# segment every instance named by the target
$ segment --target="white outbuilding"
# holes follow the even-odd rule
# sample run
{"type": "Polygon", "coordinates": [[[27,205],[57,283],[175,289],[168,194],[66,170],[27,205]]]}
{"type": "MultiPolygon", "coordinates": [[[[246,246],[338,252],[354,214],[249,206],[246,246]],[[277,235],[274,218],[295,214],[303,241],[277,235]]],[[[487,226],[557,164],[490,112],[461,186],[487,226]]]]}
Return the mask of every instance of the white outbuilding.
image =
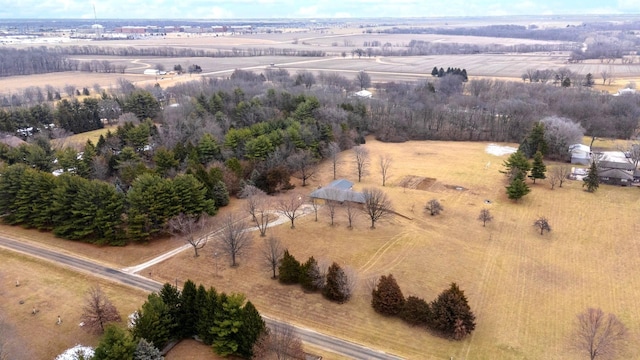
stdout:
{"type": "Polygon", "coordinates": [[[148,69],[144,70],[144,75],[149,75],[156,76],[161,75],[160,72],[161,74],[160,70],[154,69],[148,69]]]}
{"type": "Polygon", "coordinates": [[[589,165],[591,161],[591,149],[589,146],[582,144],[574,144],[569,146],[569,152],[571,156],[571,163],[576,164],[589,165]]]}

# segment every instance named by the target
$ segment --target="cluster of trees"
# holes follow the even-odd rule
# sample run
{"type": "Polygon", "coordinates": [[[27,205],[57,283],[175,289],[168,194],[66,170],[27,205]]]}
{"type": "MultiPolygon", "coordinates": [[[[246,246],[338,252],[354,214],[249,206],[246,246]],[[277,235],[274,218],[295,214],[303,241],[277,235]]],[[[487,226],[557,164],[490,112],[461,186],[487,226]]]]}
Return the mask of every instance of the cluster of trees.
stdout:
{"type": "Polygon", "coordinates": [[[435,77],[443,77],[449,75],[457,75],[462,77],[464,82],[468,82],[468,78],[466,69],[454,68],[449,67],[446,71],[441,67],[439,70],[435,65],[432,70],[431,75],[435,77]]]}
{"type": "Polygon", "coordinates": [[[206,188],[191,174],[180,175],[172,179],[163,179],[157,175],[147,174],[142,175],[135,180],[126,194],[115,186],[106,182],[91,180],[72,174],[63,174],[57,177],[50,173],[37,170],[21,164],[15,164],[2,169],[0,180],[0,211],[4,214],[3,221],[9,224],[53,231],[56,235],[67,239],[114,245],[122,245],[129,241],[146,241],[167,231],[167,221],[181,213],[202,216],[215,213],[214,200],[206,198],[206,188]]]}
{"type": "Polygon", "coordinates": [[[79,61],[67,58],[65,55],[51,51],[45,47],[33,47],[25,49],[19,49],[8,47],[4,47],[0,49],[0,77],[39,74],[54,72],[71,71],[78,70],[79,65],[79,61]]]}
{"type": "Polygon", "coordinates": [[[206,344],[211,345],[216,353],[223,356],[236,355],[245,358],[252,358],[254,345],[267,328],[259,313],[250,301],[246,301],[244,295],[219,293],[213,288],[206,289],[203,285],[197,287],[192,281],[187,280],[181,292],[172,284],[165,284],[159,293],[151,293],[147,300],[138,311],[132,322],[131,333],[134,339],[144,338],[156,347],[162,349],[169,341],[190,338],[196,336],[206,344]]]}
{"type": "Polygon", "coordinates": [[[467,299],[456,283],[452,283],[449,288],[445,290],[434,300],[430,303],[416,296],[410,296],[405,299],[402,292],[393,275],[381,276],[372,292],[372,306],[375,311],[386,316],[397,316],[412,325],[424,327],[440,334],[444,337],[461,340],[475,330],[475,316],[469,307],[467,299]]]}
{"type": "MultiPolygon", "coordinates": [[[[163,286],[159,293],[151,293],[141,308],[130,317],[129,332],[113,325],[105,325],[103,335],[92,359],[97,360],[123,360],[162,359],[159,349],[164,349],[168,342],[197,337],[204,343],[211,346],[216,353],[222,356],[235,355],[244,358],[252,358],[254,345],[268,334],[265,324],[259,313],[250,301],[246,301],[244,295],[219,293],[213,288],[206,289],[203,285],[197,286],[191,280],[187,280],[181,291],[168,283],[163,286]]],[[[96,306],[95,302],[89,301],[87,306],[92,314],[104,313],[105,306],[96,306]]]]}
{"type": "Polygon", "coordinates": [[[328,268],[325,264],[319,264],[312,255],[303,265],[295,257],[285,250],[281,260],[279,262],[278,270],[279,274],[278,278],[281,283],[286,284],[300,284],[306,291],[311,292],[319,291],[329,300],[341,303],[348,301],[353,293],[356,281],[355,273],[349,269],[344,269],[334,261],[328,268]]]}

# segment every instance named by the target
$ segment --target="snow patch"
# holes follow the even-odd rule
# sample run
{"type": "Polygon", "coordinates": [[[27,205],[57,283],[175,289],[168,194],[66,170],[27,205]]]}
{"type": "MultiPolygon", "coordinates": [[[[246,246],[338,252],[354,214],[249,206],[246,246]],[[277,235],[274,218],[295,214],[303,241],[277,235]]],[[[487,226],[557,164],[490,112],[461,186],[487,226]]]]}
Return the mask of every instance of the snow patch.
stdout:
{"type": "Polygon", "coordinates": [[[61,354],[56,357],[55,360],[77,360],[81,354],[84,358],[91,359],[94,355],[94,350],[92,347],[80,345],[79,344],[75,346],[66,350],[61,354]]]}
{"type": "Polygon", "coordinates": [[[496,144],[490,143],[485,149],[485,151],[490,154],[497,156],[501,156],[510,154],[514,153],[519,149],[509,146],[501,146],[496,144]]]}

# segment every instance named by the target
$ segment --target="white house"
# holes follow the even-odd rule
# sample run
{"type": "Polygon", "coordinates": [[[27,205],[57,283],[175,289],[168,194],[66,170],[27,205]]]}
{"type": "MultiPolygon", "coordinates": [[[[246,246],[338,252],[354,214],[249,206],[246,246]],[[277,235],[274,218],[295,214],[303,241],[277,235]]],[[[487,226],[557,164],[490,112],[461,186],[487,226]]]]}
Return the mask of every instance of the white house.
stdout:
{"type": "Polygon", "coordinates": [[[569,152],[571,156],[571,163],[576,164],[589,165],[591,161],[591,150],[589,146],[581,144],[574,144],[569,146],[569,152]]]}

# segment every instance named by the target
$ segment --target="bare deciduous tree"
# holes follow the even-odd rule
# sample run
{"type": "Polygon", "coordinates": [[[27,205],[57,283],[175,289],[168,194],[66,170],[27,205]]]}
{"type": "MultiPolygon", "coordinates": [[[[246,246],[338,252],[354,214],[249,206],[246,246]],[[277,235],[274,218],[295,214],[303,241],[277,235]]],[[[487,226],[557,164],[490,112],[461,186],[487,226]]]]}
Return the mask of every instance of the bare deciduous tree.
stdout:
{"type": "Polygon", "coordinates": [[[358,178],[358,182],[361,182],[362,177],[366,175],[368,170],[369,162],[369,156],[370,158],[369,152],[366,148],[359,146],[354,147],[354,154],[356,167],[358,178]]]}
{"type": "Polygon", "coordinates": [[[102,334],[107,323],[122,320],[117,310],[98,285],[96,285],[88,290],[85,300],[85,304],[83,308],[83,313],[81,316],[81,320],[84,324],[83,326],[89,331],[98,334],[102,334]]]}
{"type": "Polygon", "coordinates": [[[297,194],[292,193],[278,200],[275,206],[277,211],[289,219],[291,223],[291,229],[295,229],[295,219],[303,215],[302,206],[304,203],[304,198],[297,194]]]}
{"type": "Polygon", "coordinates": [[[551,229],[550,225],[547,218],[546,220],[546,217],[540,217],[535,221],[533,225],[540,230],[540,234],[543,235],[545,230],[546,231],[550,233],[551,229]]]}
{"type": "Polygon", "coordinates": [[[387,155],[381,155],[379,159],[379,163],[382,179],[382,186],[386,186],[386,181],[388,177],[388,172],[393,160],[391,156],[387,155]]]}
{"type": "Polygon", "coordinates": [[[301,340],[294,327],[288,324],[280,323],[275,323],[268,326],[268,330],[262,334],[254,346],[253,351],[253,359],[260,360],[274,360],[297,359],[305,359],[306,354],[303,349],[301,340]]]}
{"type": "Polygon", "coordinates": [[[237,266],[236,258],[244,253],[252,245],[252,236],[247,230],[246,223],[238,216],[233,213],[228,213],[222,217],[220,225],[216,235],[218,240],[219,245],[222,251],[231,257],[231,266],[237,266]]]}
{"type": "Polygon", "coordinates": [[[365,199],[364,207],[364,211],[371,220],[371,228],[375,229],[375,223],[382,218],[393,215],[394,211],[391,202],[385,193],[379,189],[365,188],[363,191],[364,201],[365,199]]]}
{"type": "Polygon", "coordinates": [[[314,177],[317,167],[318,160],[315,157],[309,150],[300,150],[288,157],[288,162],[290,167],[293,171],[294,175],[297,175],[302,181],[302,186],[307,186],[306,182],[314,177]]]}
{"type": "Polygon", "coordinates": [[[320,205],[318,201],[318,199],[312,197],[309,199],[309,203],[313,210],[314,211],[315,219],[316,223],[318,220],[318,212],[320,205]]]}
{"type": "Polygon", "coordinates": [[[192,215],[181,213],[167,221],[170,232],[174,235],[179,235],[184,237],[184,240],[192,246],[194,250],[194,257],[199,257],[198,250],[202,249],[208,242],[208,234],[203,234],[201,233],[207,229],[207,224],[203,214],[197,215],[192,215]]]}
{"type": "Polygon", "coordinates": [[[431,216],[434,216],[440,214],[444,209],[444,208],[437,199],[430,199],[425,206],[425,210],[429,211],[431,216]]]}
{"type": "Polygon", "coordinates": [[[358,204],[352,201],[347,201],[342,205],[344,205],[344,209],[347,216],[348,224],[348,229],[353,229],[353,224],[359,213],[358,208],[359,210],[358,204]]]}
{"type": "Polygon", "coordinates": [[[487,222],[489,222],[493,220],[493,216],[491,214],[489,209],[482,209],[478,217],[478,220],[483,222],[483,227],[485,227],[487,222]]]}
{"type": "Polygon", "coordinates": [[[332,165],[333,175],[333,179],[336,180],[337,176],[337,170],[340,163],[339,158],[340,149],[339,145],[335,142],[330,142],[324,151],[324,157],[330,160],[332,165]]]}
{"type": "Polygon", "coordinates": [[[550,171],[550,175],[549,177],[550,181],[552,190],[557,182],[558,185],[559,183],[559,187],[562,187],[563,182],[567,179],[571,172],[570,166],[566,165],[560,165],[558,166],[554,166],[550,171]]]}
{"type": "Polygon", "coordinates": [[[273,279],[277,278],[276,271],[284,253],[284,250],[280,241],[278,238],[271,236],[264,243],[263,252],[263,256],[265,263],[269,268],[272,272],[272,277],[273,279]]]}
{"type": "Polygon", "coordinates": [[[605,314],[601,309],[589,308],[586,311],[577,315],[577,325],[572,337],[572,344],[577,351],[588,354],[590,360],[603,359],[611,359],[616,358],[616,355],[624,349],[628,334],[626,326],[613,314],[605,314]]]}
{"type": "Polygon", "coordinates": [[[266,236],[266,232],[270,220],[268,211],[270,206],[270,202],[269,198],[265,192],[252,185],[246,185],[243,189],[240,195],[241,198],[246,198],[245,208],[251,216],[252,220],[258,229],[262,237],[266,236]]]}

